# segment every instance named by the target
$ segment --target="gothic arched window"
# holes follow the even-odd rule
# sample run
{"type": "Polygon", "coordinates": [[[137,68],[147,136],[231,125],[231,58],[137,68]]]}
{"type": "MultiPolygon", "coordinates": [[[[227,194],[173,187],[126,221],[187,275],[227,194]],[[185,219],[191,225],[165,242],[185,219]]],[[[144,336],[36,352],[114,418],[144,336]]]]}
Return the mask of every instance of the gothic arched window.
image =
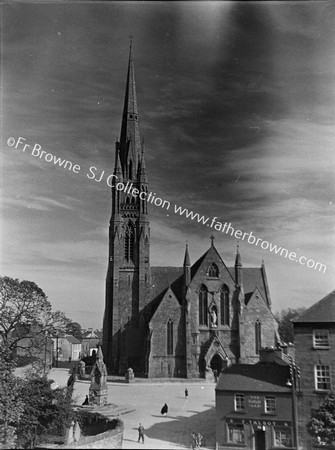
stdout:
{"type": "Polygon", "coordinates": [[[255,353],[258,355],[260,351],[261,345],[261,322],[258,318],[255,323],[255,353]]]}
{"type": "Polygon", "coordinates": [[[124,248],[126,261],[130,262],[129,261],[134,259],[134,244],[135,238],[134,227],[130,223],[126,226],[125,233],[124,248]]]}
{"type": "Polygon", "coordinates": [[[216,264],[214,263],[212,263],[208,270],[208,276],[211,277],[218,277],[219,275],[219,270],[216,264]]]}
{"type": "Polygon", "coordinates": [[[220,299],[221,321],[221,325],[228,325],[229,327],[230,321],[230,311],[229,292],[229,288],[225,285],[221,286],[220,299]]]}
{"type": "Polygon", "coordinates": [[[173,323],[170,318],[167,323],[167,353],[168,355],[172,355],[173,353],[173,323]]]}
{"type": "Polygon", "coordinates": [[[208,294],[207,289],[203,284],[200,288],[199,293],[199,324],[202,325],[208,325],[208,294]]]}

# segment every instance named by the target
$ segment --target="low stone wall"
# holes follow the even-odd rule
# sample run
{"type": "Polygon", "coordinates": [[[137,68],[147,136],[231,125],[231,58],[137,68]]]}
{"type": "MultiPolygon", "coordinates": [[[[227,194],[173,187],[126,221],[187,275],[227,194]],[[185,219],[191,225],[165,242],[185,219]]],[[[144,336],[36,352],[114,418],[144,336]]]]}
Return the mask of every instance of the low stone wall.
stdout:
{"type": "Polygon", "coordinates": [[[106,431],[106,432],[91,436],[83,436],[82,434],[78,441],[74,443],[65,445],[59,448],[76,449],[122,449],[122,445],[124,426],[123,422],[121,420],[117,420],[118,424],[113,430],[106,431]]]}
{"type": "Polygon", "coordinates": [[[80,431],[77,423],[68,430],[64,443],[60,445],[56,444],[54,439],[50,438],[49,442],[37,447],[39,448],[68,449],[122,449],[122,446],[124,427],[123,421],[119,419],[111,419],[101,414],[85,411],[80,420],[81,422],[80,431]],[[50,443],[52,439],[54,443],[50,443]]]}

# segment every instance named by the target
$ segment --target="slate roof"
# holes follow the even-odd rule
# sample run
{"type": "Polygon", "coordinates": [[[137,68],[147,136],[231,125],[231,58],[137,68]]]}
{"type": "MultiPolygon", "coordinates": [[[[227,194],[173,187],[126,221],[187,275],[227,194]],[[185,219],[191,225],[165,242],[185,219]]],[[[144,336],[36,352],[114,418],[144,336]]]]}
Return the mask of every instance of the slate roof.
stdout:
{"type": "Polygon", "coordinates": [[[74,337],[75,336],[70,335],[66,335],[65,338],[72,344],[81,344],[81,341],[74,337]]]}
{"type": "Polygon", "coordinates": [[[173,267],[151,267],[151,272],[152,290],[153,298],[157,297],[159,294],[164,293],[171,284],[171,286],[173,291],[177,296],[180,295],[181,287],[182,285],[183,267],[173,267]]]}
{"type": "Polygon", "coordinates": [[[261,362],[256,364],[236,364],[225,369],[221,374],[216,387],[216,391],[264,392],[275,392],[290,393],[292,389],[285,384],[290,377],[289,365],[279,365],[275,363],[265,363],[261,362]]]}
{"type": "Polygon", "coordinates": [[[327,295],[308,309],[297,318],[292,321],[295,323],[326,323],[333,322],[335,325],[335,290],[327,295]]]}
{"type": "MultiPolygon", "coordinates": [[[[145,316],[146,314],[150,319],[157,309],[161,301],[169,286],[177,297],[180,304],[182,303],[182,293],[183,271],[183,267],[174,267],[170,266],[166,267],[159,266],[157,267],[151,267],[152,295],[152,301],[146,308],[145,316]]],[[[248,268],[242,267],[242,272],[243,286],[246,304],[247,304],[257,286],[261,294],[269,306],[271,302],[266,282],[266,277],[264,268],[263,266],[259,268],[248,268]]],[[[193,278],[212,247],[209,248],[191,267],[191,279],[193,278]]],[[[233,267],[227,268],[233,280],[235,279],[235,268],[233,267]]]]}
{"type": "MultiPolygon", "coordinates": [[[[266,301],[270,304],[269,294],[266,287],[263,274],[262,268],[252,268],[242,267],[242,280],[243,288],[245,296],[245,301],[246,305],[247,305],[256,287],[257,286],[261,294],[266,301]]],[[[235,268],[233,267],[229,267],[228,270],[234,278],[235,268]]]]}

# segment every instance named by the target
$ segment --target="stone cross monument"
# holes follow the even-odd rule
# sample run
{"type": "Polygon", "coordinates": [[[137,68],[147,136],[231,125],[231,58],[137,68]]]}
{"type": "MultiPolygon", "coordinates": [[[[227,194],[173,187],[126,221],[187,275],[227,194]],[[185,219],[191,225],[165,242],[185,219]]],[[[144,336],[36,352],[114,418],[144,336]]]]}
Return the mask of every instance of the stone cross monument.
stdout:
{"type": "Polygon", "coordinates": [[[91,374],[91,384],[89,390],[89,404],[92,405],[103,406],[107,404],[108,393],[107,382],[107,372],[106,367],[103,361],[103,356],[101,346],[99,346],[96,358],[96,361],[93,367],[91,374]]]}

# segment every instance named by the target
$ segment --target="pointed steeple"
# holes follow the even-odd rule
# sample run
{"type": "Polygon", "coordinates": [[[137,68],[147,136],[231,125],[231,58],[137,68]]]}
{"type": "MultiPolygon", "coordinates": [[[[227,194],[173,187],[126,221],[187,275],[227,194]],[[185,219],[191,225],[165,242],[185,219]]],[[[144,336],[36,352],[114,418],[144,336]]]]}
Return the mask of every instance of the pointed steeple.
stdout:
{"type": "Polygon", "coordinates": [[[185,254],[183,266],[186,267],[190,266],[191,265],[190,263],[190,259],[188,251],[188,243],[186,243],[185,254]]]}
{"type": "Polygon", "coordinates": [[[242,286],[242,267],[241,256],[239,250],[239,245],[237,245],[237,248],[235,260],[235,282],[237,286],[242,286]]]}
{"type": "Polygon", "coordinates": [[[120,158],[120,154],[118,146],[116,146],[115,157],[115,166],[114,173],[117,177],[118,182],[123,181],[122,169],[121,167],[120,158]]]}
{"type": "Polygon", "coordinates": [[[185,288],[188,286],[191,280],[191,266],[190,259],[188,251],[188,243],[186,242],[185,254],[184,259],[183,268],[184,266],[184,282],[185,288]]]}
{"type": "Polygon", "coordinates": [[[102,362],[103,362],[103,357],[102,348],[100,344],[98,347],[97,356],[96,354],[96,359],[102,362]]]}
{"type": "Polygon", "coordinates": [[[128,179],[136,179],[136,174],[135,172],[139,164],[141,155],[141,144],[139,124],[139,118],[137,102],[135,79],[134,68],[134,64],[132,54],[132,39],[130,43],[128,69],[123,112],[120,139],[120,158],[122,170],[125,178],[128,179]]]}
{"type": "Polygon", "coordinates": [[[144,145],[142,142],[141,158],[139,166],[139,182],[142,183],[147,183],[148,181],[147,176],[147,172],[144,155],[144,145]]]}

